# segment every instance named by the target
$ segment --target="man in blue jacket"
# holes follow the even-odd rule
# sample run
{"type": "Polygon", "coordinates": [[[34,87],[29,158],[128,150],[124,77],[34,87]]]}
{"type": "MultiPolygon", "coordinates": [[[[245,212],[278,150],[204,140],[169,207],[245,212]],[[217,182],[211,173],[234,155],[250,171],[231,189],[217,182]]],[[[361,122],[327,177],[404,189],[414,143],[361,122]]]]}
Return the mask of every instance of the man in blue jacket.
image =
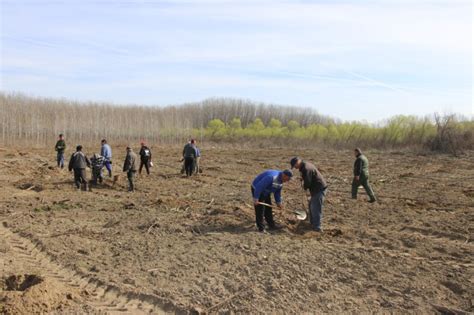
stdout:
{"type": "Polygon", "coordinates": [[[104,164],[108,172],[110,178],[112,175],[112,150],[106,139],[103,139],[101,142],[101,151],[100,155],[104,157],[104,164]]]}
{"type": "Polygon", "coordinates": [[[289,181],[293,175],[290,170],[278,171],[280,170],[267,170],[256,177],[252,183],[251,188],[254,204],[256,216],[256,224],[259,232],[265,232],[263,220],[264,216],[270,230],[278,229],[274,221],[272,208],[261,204],[261,202],[271,205],[271,195],[273,192],[275,201],[278,207],[282,209],[281,191],[284,183],[289,181]]]}

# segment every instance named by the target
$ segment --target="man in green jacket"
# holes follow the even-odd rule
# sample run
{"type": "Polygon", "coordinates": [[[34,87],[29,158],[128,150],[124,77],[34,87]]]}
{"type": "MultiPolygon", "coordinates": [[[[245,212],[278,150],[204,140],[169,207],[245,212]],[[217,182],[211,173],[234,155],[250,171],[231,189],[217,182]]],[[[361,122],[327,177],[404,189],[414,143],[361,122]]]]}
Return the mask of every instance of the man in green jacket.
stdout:
{"type": "Polygon", "coordinates": [[[362,154],[362,151],[358,148],[354,149],[354,154],[356,158],[354,165],[354,178],[352,184],[352,198],[357,200],[358,186],[362,185],[370,198],[369,201],[371,203],[375,202],[376,200],[374,193],[369,183],[369,162],[366,156],[362,154]]]}
{"type": "Polygon", "coordinates": [[[137,155],[135,154],[130,146],[129,145],[126,149],[127,152],[123,168],[123,172],[127,172],[127,176],[129,184],[128,192],[134,192],[135,188],[134,183],[134,179],[138,168],[137,165],[137,155]]]}
{"type": "Polygon", "coordinates": [[[66,147],[66,145],[63,134],[60,134],[59,137],[58,141],[57,141],[55,146],[55,150],[57,153],[57,166],[61,168],[61,169],[64,168],[64,154],[66,147]]]}

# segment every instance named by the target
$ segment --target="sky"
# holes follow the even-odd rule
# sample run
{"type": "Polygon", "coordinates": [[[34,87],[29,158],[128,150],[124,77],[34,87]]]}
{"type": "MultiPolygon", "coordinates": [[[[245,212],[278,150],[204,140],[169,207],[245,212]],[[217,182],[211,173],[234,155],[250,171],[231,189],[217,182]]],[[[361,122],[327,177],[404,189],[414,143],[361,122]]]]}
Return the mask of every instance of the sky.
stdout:
{"type": "Polygon", "coordinates": [[[84,101],[101,101],[122,104],[166,105],[198,101],[211,97],[233,97],[268,103],[312,108],[320,113],[346,120],[362,120],[374,122],[399,114],[424,115],[436,112],[461,114],[474,118],[473,93],[473,0],[301,0],[297,1],[267,0],[175,0],[0,0],[1,27],[0,50],[0,90],[21,92],[34,96],[58,97],[84,101]]]}

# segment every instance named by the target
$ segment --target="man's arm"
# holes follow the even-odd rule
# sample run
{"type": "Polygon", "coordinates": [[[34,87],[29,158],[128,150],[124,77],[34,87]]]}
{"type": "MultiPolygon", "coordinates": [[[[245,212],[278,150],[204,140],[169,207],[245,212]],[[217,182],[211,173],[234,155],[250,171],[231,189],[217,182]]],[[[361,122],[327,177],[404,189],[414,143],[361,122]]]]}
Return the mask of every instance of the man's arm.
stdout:
{"type": "Polygon", "coordinates": [[[277,203],[278,207],[281,207],[282,203],[281,194],[281,188],[277,190],[274,194],[275,202],[277,203]]]}
{"type": "Polygon", "coordinates": [[[362,160],[359,158],[357,158],[355,162],[354,169],[354,177],[358,180],[362,172],[362,160]]]}
{"type": "Polygon", "coordinates": [[[131,163],[130,165],[130,162],[131,156],[128,154],[127,154],[125,159],[123,168],[123,172],[125,172],[129,171],[131,163]]]}
{"type": "Polygon", "coordinates": [[[263,193],[264,189],[273,183],[273,179],[271,176],[267,176],[262,179],[257,184],[254,188],[254,192],[253,196],[254,200],[254,203],[257,203],[260,196],[263,193]]]}
{"type": "Polygon", "coordinates": [[[73,161],[74,154],[72,155],[71,155],[68,166],[69,171],[72,171],[73,161]]]}
{"type": "Polygon", "coordinates": [[[310,171],[306,170],[302,175],[303,175],[303,187],[306,191],[307,190],[311,188],[312,180],[312,175],[313,171],[312,170],[310,171]]]}

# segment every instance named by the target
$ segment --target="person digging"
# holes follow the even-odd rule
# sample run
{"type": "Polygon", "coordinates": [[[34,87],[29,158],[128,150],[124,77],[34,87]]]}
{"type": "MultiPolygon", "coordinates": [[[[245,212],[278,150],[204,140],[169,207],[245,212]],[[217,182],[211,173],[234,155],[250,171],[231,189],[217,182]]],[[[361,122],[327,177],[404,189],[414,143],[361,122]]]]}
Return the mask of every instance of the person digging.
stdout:
{"type": "Polygon", "coordinates": [[[299,170],[301,175],[301,179],[304,190],[309,191],[310,196],[309,200],[310,220],[313,230],[317,232],[322,232],[321,226],[323,205],[327,189],[327,184],[319,170],[312,164],[303,160],[298,157],[293,157],[290,162],[291,167],[299,170]]]}
{"type": "Polygon", "coordinates": [[[277,207],[281,209],[282,207],[281,191],[284,183],[288,182],[292,178],[293,174],[290,170],[278,171],[280,170],[267,170],[256,177],[252,183],[251,188],[255,211],[256,219],[256,225],[259,232],[265,232],[265,228],[263,220],[264,218],[268,225],[268,230],[276,230],[282,228],[276,224],[273,217],[273,212],[271,204],[271,194],[273,194],[277,207]]]}

